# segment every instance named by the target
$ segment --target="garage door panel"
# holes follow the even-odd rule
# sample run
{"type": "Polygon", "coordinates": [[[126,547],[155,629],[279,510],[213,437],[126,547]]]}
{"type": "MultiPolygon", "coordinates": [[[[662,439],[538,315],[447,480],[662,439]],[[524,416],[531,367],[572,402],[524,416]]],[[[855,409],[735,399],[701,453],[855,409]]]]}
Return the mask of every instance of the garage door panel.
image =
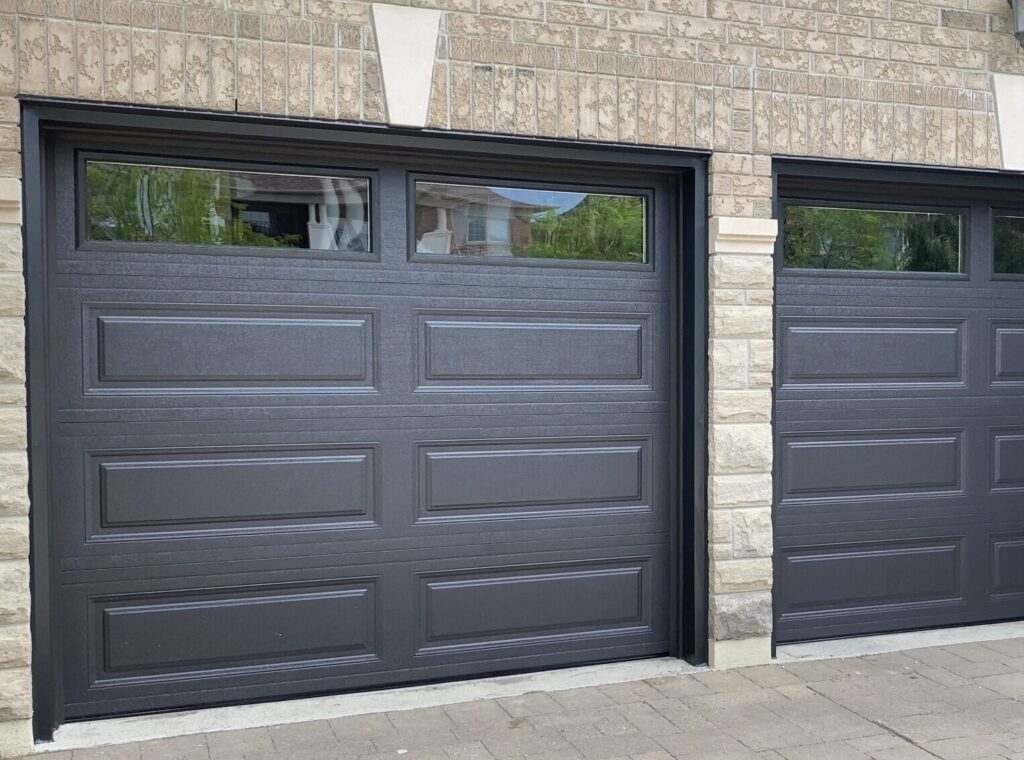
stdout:
{"type": "Polygon", "coordinates": [[[937,384],[961,386],[965,377],[965,322],[960,320],[912,320],[892,318],[863,319],[859,318],[836,319],[806,316],[781,318],[779,336],[782,359],[779,383],[781,389],[799,389],[805,386],[859,386],[937,384]]]}
{"type": "Polygon", "coordinates": [[[306,391],[318,388],[330,389],[332,393],[376,390],[376,356],[380,344],[374,325],[380,320],[376,310],[271,308],[262,309],[232,305],[178,306],[171,304],[109,305],[90,303],[84,305],[86,361],[88,368],[86,393],[130,392],[139,395],[160,392],[236,393],[306,391]]]}
{"type": "Polygon", "coordinates": [[[80,436],[66,441],[54,459],[69,487],[84,495],[83,520],[62,520],[55,528],[65,557],[95,557],[145,542],[147,556],[140,563],[177,562],[176,554],[192,552],[199,546],[280,546],[329,539],[347,545],[425,536],[433,543],[460,535],[463,542],[482,533],[520,541],[534,533],[557,535],[621,535],[623,531],[663,531],[668,523],[668,429],[661,415],[651,415],[647,426],[635,415],[627,415],[628,426],[574,418],[577,424],[559,426],[532,419],[530,426],[512,427],[508,416],[496,418],[494,426],[451,427],[451,418],[440,417],[431,425],[397,421],[388,429],[377,429],[374,421],[361,420],[358,427],[312,432],[301,423],[277,431],[264,423],[259,434],[227,435],[216,427],[186,436],[190,446],[184,446],[180,425],[168,436],[80,436]]]}
{"type": "Polygon", "coordinates": [[[1024,532],[1014,531],[1012,532],[997,532],[991,535],[989,541],[990,560],[989,595],[993,600],[1016,601],[1024,606],[1024,532]]]}
{"type": "Polygon", "coordinates": [[[964,473],[963,430],[951,429],[908,432],[890,429],[859,431],[836,434],[782,434],[779,439],[781,459],[781,509],[798,502],[842,502],[877,500],[893,498],[932,498],[939,495],[958,496],[964,493],[964,473]]]}
{"type": "Polygon", "coordinates": [[[379,511],[380,454],[377,445],[330,445],[313,447],[216,447],[204,450],[91,451],[86,454],[86,510],[92,522],[89,539],[144,533],[151,536],[166,531],[249,529],[259,525],[310,523],[367,527],[375,524],[379,511]]]}
{"type": "Polygon", "coordinates": [[[1024,318],[1017,320],[994,320],[990,321],[991,337],[991,384],[996,385],[1012,385],[1019,388],[1024,387],[1024,318]]]}
{"type": "MultiPolygon", "coordinates": [[[[1024,615],[1024,585],[1020,529],[1024,506],[1024,362],[1024,301],[1020,285],[992,280],[991,209],[977,204],[965,218],[969,227],[960,247],[961,264],[944,273],[908,260],[893,269],[921,267],[922,271],[834,272],[804,268],[783,239],[783,266],[777,278],[776,490],[775,499],[777,641],[789,641],[988,621],[1024,615]]],[[[887,242],[889,254],[905,256],[916,244],[893,226],[891,240],[903,240],[903,254],[887,242]]],[[[821,207],[863,208],[822,190],[821,207]]]]}
{"type": "Polygon", "coordinates": [[[909,606],[962,603],[963,539],[944,537],[927,540],[885,541],[812,546],[787,549],[782,552],[780,570],[794,601],[781,610],[781,619],[849,614],[857,614],[858,610],[886,607],[892,609],[909,606]]]}
{"type": "MultiPolygon", "coordinates": [[[[643,249],[580,251],[549,244],[551,258],[535,261],[534,218],[545,206],[515,198],[515,246],[526,246],[513,261],[484,260],[490,239],[430,261],[412,261],[423,222],[455,231],[454,211],[442,203],[420,219],[410,211],[412,175],[424,171],[483,173],[479,160],[358,156],[361,174],[344,168],[344,153],[304,154],[314,164],[276,169],[232,163],[229,172],[259,171],[267,228],[241,238],[206,235],[206,215],[175,237],[175,218],[149,228],[131,209],[154,201],[136,188],[103,187],[122,201],[106,209],[79,202],[91,179],[75,162],[79,137],[55,139],[57,189],[47,270],[51,377],[54,575],[68,718],[310,694],[666,653],[669,647],[669,559],[674,447],[670,364],[674,191],[666,176],[520,163],[495,172],[494,187],[600,186],[614,197],[644,196],[643,249]],[[294,178],[357,176],[364,190],[356,218],[341,208],[333,239],[314,212],[320,184],[294,178]],[[352,222],[371,227],[356,255],[327,249],[352,222]],[[233,245],[238,240],[269,243],[259,251],[233,245]]],[[[205,156],[207,176],[239,158],[226,143],[189,150],[176,144],[145,148],[164,159],[136,163],[125,176],[140,177],[155,166],[173,183],[177,164],[205,156]]],[[[221,204],[240,183],[217,184],[217,213],[244,227],[248,194],[221,204]]],[[[477,181],[470,190],[500,211],[512,199],[477,181]]],[[[589,213],[580,191],[560,213],[589,213]]],[[[500,212],[491,213],[485,233],[500,229],[500,212]]]]}
{"type": "Polygon", "coordinates": [[[330,304],[306,302],[299,294],[279,294],[266,303],[217,302],[224,294],[209,294],[209,300],[193,303],[198,293],[153,293],[62,290],[56,309],[65,328],[56,335],[62,356],[82,356],[81,363],[69,364],[56,385],[61,415],[93,410],[127,420],[136,409],[174,409],[177,420],[263,407],[280,417],[299,407],[377,407],[376,414],[405,415],[394,404],[432,405],[510,403],[557,403],[568,406],[591,402],[663,403],[668,363],[656,362],[653,348],[667,341],[668,306],[664,301],[633,304],[571,300],[541,305],[534,299],[477,300],[458,293],[436,297],[427,309],[421,293],[395,299],[334,294],[330,304]],[[416,353],[412,374],[407,356],[411,348],[416,353]]]}
{"type": "Polygon", "coordinates": [[[103,653],[94,683],[100,686],[128,678],[164,679],[175,673],[243,671],[310,661],[343,662],[378,659],[380,647],[377,621],[378,579],[348,579],[299,585],[169,592],[138,596],[101,597],[89,599],[91,621],[96,628],[93,634],[103,653]]]}
{"type": "Polygon", "coordinates": [[[417,312],[419,365],[417,390],[449,390],[482,391],[492,387],[537,390],[553,387],[584,390],[619,389],[623,384],[647,389],[652,385],[650,355],[652,335],[651,318],[626,314],[615,315],[602,311],[586,313],[556,312],[504,312],[490,310],[469,313],[417,312]]]}
{"type": "Polygon", "coordinates": [[[418,444],[418,521],[447,522],[471,519],[488,521],[514,519],[517,515],[571,513],[581,517],[613,512],[651,513],[655,501],[663,501],[656,493],[655,472],[664,472],[664,462],[658,461],[653,436],[596,439],[592,437],[531,440],[524,438],[418,444]]]}
{"type": "Polygon", "coordinates": [[[605,637],[655,635],[652,576],[656,568],[653,555],[646,556],[522,566],[489,567],[477,570],[462,569],[418,574],[420,610],[416,657],[462,654],[487,650],[497,651],[515,646],[577,641],[605,637]]]}
{"type": "Polygon", "coordinates": [[[665,651],[668,601],[660,576],[666,569],[667,545],[579,548],[524,546],[509,554],[494,550],[474,557],[382,559],[380,554],[341,566],[252,570],[240,567],[226,575],[229,564],[185,578],[95,579],[70,584],[65,645],[86,667],[68,670],[69,716],[95,713],[97,700],[114,709],[154,709],[187,701],[199,705],[263,696],[280,696],[399,683],[492,670],[524,668],[590,661],[595,657],[629,657],[665,651]]]}

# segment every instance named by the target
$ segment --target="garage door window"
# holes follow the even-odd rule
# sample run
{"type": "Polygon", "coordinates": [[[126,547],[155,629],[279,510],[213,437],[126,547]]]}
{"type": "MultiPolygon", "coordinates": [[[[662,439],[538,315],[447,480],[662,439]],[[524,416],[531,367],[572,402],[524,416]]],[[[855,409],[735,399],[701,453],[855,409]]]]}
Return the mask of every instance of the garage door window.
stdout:
{"type": "Polygon", "coordinates": [[[1024,274],[1024,214],[1012,215],[1001,215],[997,214],[994,218],[994,273],[999,274],[1024,274]]]}
{"type": "Polygon", "coordinates": [[[518,259],[569,262],[604,262],[617,265],[642,265],[647,263],[647,199],[645,195],[527,188],[508,185],[484,185],[448,182],[415,181],[415,227],[414,256],[418,258],[440,256],[450,262],[454,256],[469,259],[518,259]]]}
{"type": "Polygon", "coordinates": [[[784,207],[784,266],[791,269],[844,270],[890,272],[958,273],[963,271],[962,263],[963,215],[953,213],[883,210],[867,208],[839,208],[786,203],[784,207]]]}
{"type": "Polygon", "coordinates": [[[127,243],[150,243],[316,250],[362,253],[369,252],[369,179],[352,178],[87,160],[85,174],[87,240],[127,243]]]}

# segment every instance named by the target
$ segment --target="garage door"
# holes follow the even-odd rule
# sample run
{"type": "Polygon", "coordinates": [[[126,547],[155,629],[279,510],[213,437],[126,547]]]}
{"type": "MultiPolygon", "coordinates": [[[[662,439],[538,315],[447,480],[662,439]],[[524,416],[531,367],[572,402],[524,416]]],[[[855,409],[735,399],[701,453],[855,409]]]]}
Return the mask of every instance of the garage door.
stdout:
{"type": "Polygon", "coordinates": [[[675,190],[666,178],[628,171],[420,156],[281,145],[80,136],[60,138],[53,152],[47,271],[51,488],[55,603],[65,717],[74,718],[298,695],[662,654],[670,650],[670,463],[674,455],[669,367],[671,243],[675,190]]]}
{"type": "Polygon", "coordinates": [[[777,293],[776,520],[777,640],[787,641],[1024,617],[1024,193],[1019,187],[1003,193],[980,186],[943,189],[935,183],[887,185],[852,180],[816,182],[806,178],[780,177],[783,240],[777,293]]]}

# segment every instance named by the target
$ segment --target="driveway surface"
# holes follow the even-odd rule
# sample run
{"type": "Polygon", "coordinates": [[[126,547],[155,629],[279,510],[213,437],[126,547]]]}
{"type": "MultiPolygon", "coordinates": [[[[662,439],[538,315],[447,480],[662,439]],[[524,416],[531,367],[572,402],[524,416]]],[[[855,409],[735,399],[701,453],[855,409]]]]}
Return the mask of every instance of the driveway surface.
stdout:
{"type": "Polygon", "coordinates": [[[808,661],[672,677],[399,712],[192,736],[34,756],[41,760],[592,760],[693,758],[697,760],[989,760],[1024,760],[1024,638],[934,648],[840,660],[808,661]]]}

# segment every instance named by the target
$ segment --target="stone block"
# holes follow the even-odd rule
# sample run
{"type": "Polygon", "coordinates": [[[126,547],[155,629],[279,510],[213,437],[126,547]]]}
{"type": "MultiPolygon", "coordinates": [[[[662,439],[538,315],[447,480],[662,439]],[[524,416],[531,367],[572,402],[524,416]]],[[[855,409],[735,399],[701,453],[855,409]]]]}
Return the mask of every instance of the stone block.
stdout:
{"type": "Polygon", "coordinates": [[[12,758],[30,754],[33,750],[34,741],[31,720],[25,719],[20,719],[14,721],[0,722],[0,758],[12,758]]]}
{"type": "Polygon", "coordinates": [[[10,560],[0,562],[0,625],[10,625],[28,623],[30,615],[29,574],[29,563],[25,560],[10,560]]]}
{"type": "Polygon", "coordinates": [[[770,424],[724,424],[716,423],[711,425],[709,440],[709,464],[711,473],[716,475],[729,474],[760,473],[770,472],[772,465],[772,433],[770,424]]]}
{"type": "Polygon", "coordinates": [[[24,449],[27,445],[27,423],[25,409],[14,407],[0,408],[0,449],[24,449]]]}
{"type": "Polygon", "coordinates": [[[764,389],[755,390],[713,390],[711,394],[711,417],[713,422],[770,422],[772,411],[772,398],[770,390],[764,389]]]}
{"type": "Polygon", "coordinates": [[[773,330],[773,311],[770,306],[756,305],[733,306],[725,305],[719,305],[712,303],[709,308],[711,320],[711,334],[717,338],[771,338],[773,330]]]}
{"type": "Polygon", "coordinates": [[[27,559],[29,552],[29,527],[28,520],[23,517],[0,518],[0,560],[17,559],[27,559]]]}
{"type": "Polygon", "coordinates": [[[747,387],[748,367],[748,346],[746,341],[738,340],[723,340],[711,339],[709,349],[709,371],[711,387],[717,389],[742,389],[747,387]]]}
{"type": "Polygon", "coordinates": [[[31,670],[27,667],[0,670],[0,723],[22,719],[30,718],[32,714],[31,670]]]}
{"type": "Polygon", "coordinates": [[[715,288],[761,288],[772,289],[774,282],[774,266],[772,257],[752,255],[712,255],[710,263],[710,287],[715,288]]]}
{"type": "Polygon", "coordinates": [[[25,359],[25,345],[24,324],[22,319],[6,318],[0,320],[0,381],[8,382],[13,381],[20,384],[24,383],[26,378],[25,359]]]}
{"type": "Polygon", "coordinates": [[[751,558],[718,561],[712,564],[711,591],[714,595],[756,591],[767,591],[771,589],[773,567],[771,558],[751,558]]]}
{"type": "Polygon", "coordinates": [[[739,639],[770,634],[772,629],[772,600],[771,593],[766,591],[711,596],[709,609],[711,633],[713,638],[718,640],[739,639]]]}
{"type": "Polygon", "coordinates": [[[0,626],[0,669],[19,668],[29,667],[31,660],[31,630],[28,624],[19,624],[15,625],[0,626]]]}
{"type": "Polygon", "coordinates": [[[709,480],[709,506],[713,509],[730,509],[740,507],[770,507],[773,499],[772,475],[767,471],[762,473],[733,475],[714,475],[709,480]]]}
{"type": "Polygon", "coordinates": [[[773,542],[772,515],[771,509],[767,507],[753,509],[743,509],[731,510],[733,521],[733,550],[735,558],[772,557],[774,547],[773,542]]]}

